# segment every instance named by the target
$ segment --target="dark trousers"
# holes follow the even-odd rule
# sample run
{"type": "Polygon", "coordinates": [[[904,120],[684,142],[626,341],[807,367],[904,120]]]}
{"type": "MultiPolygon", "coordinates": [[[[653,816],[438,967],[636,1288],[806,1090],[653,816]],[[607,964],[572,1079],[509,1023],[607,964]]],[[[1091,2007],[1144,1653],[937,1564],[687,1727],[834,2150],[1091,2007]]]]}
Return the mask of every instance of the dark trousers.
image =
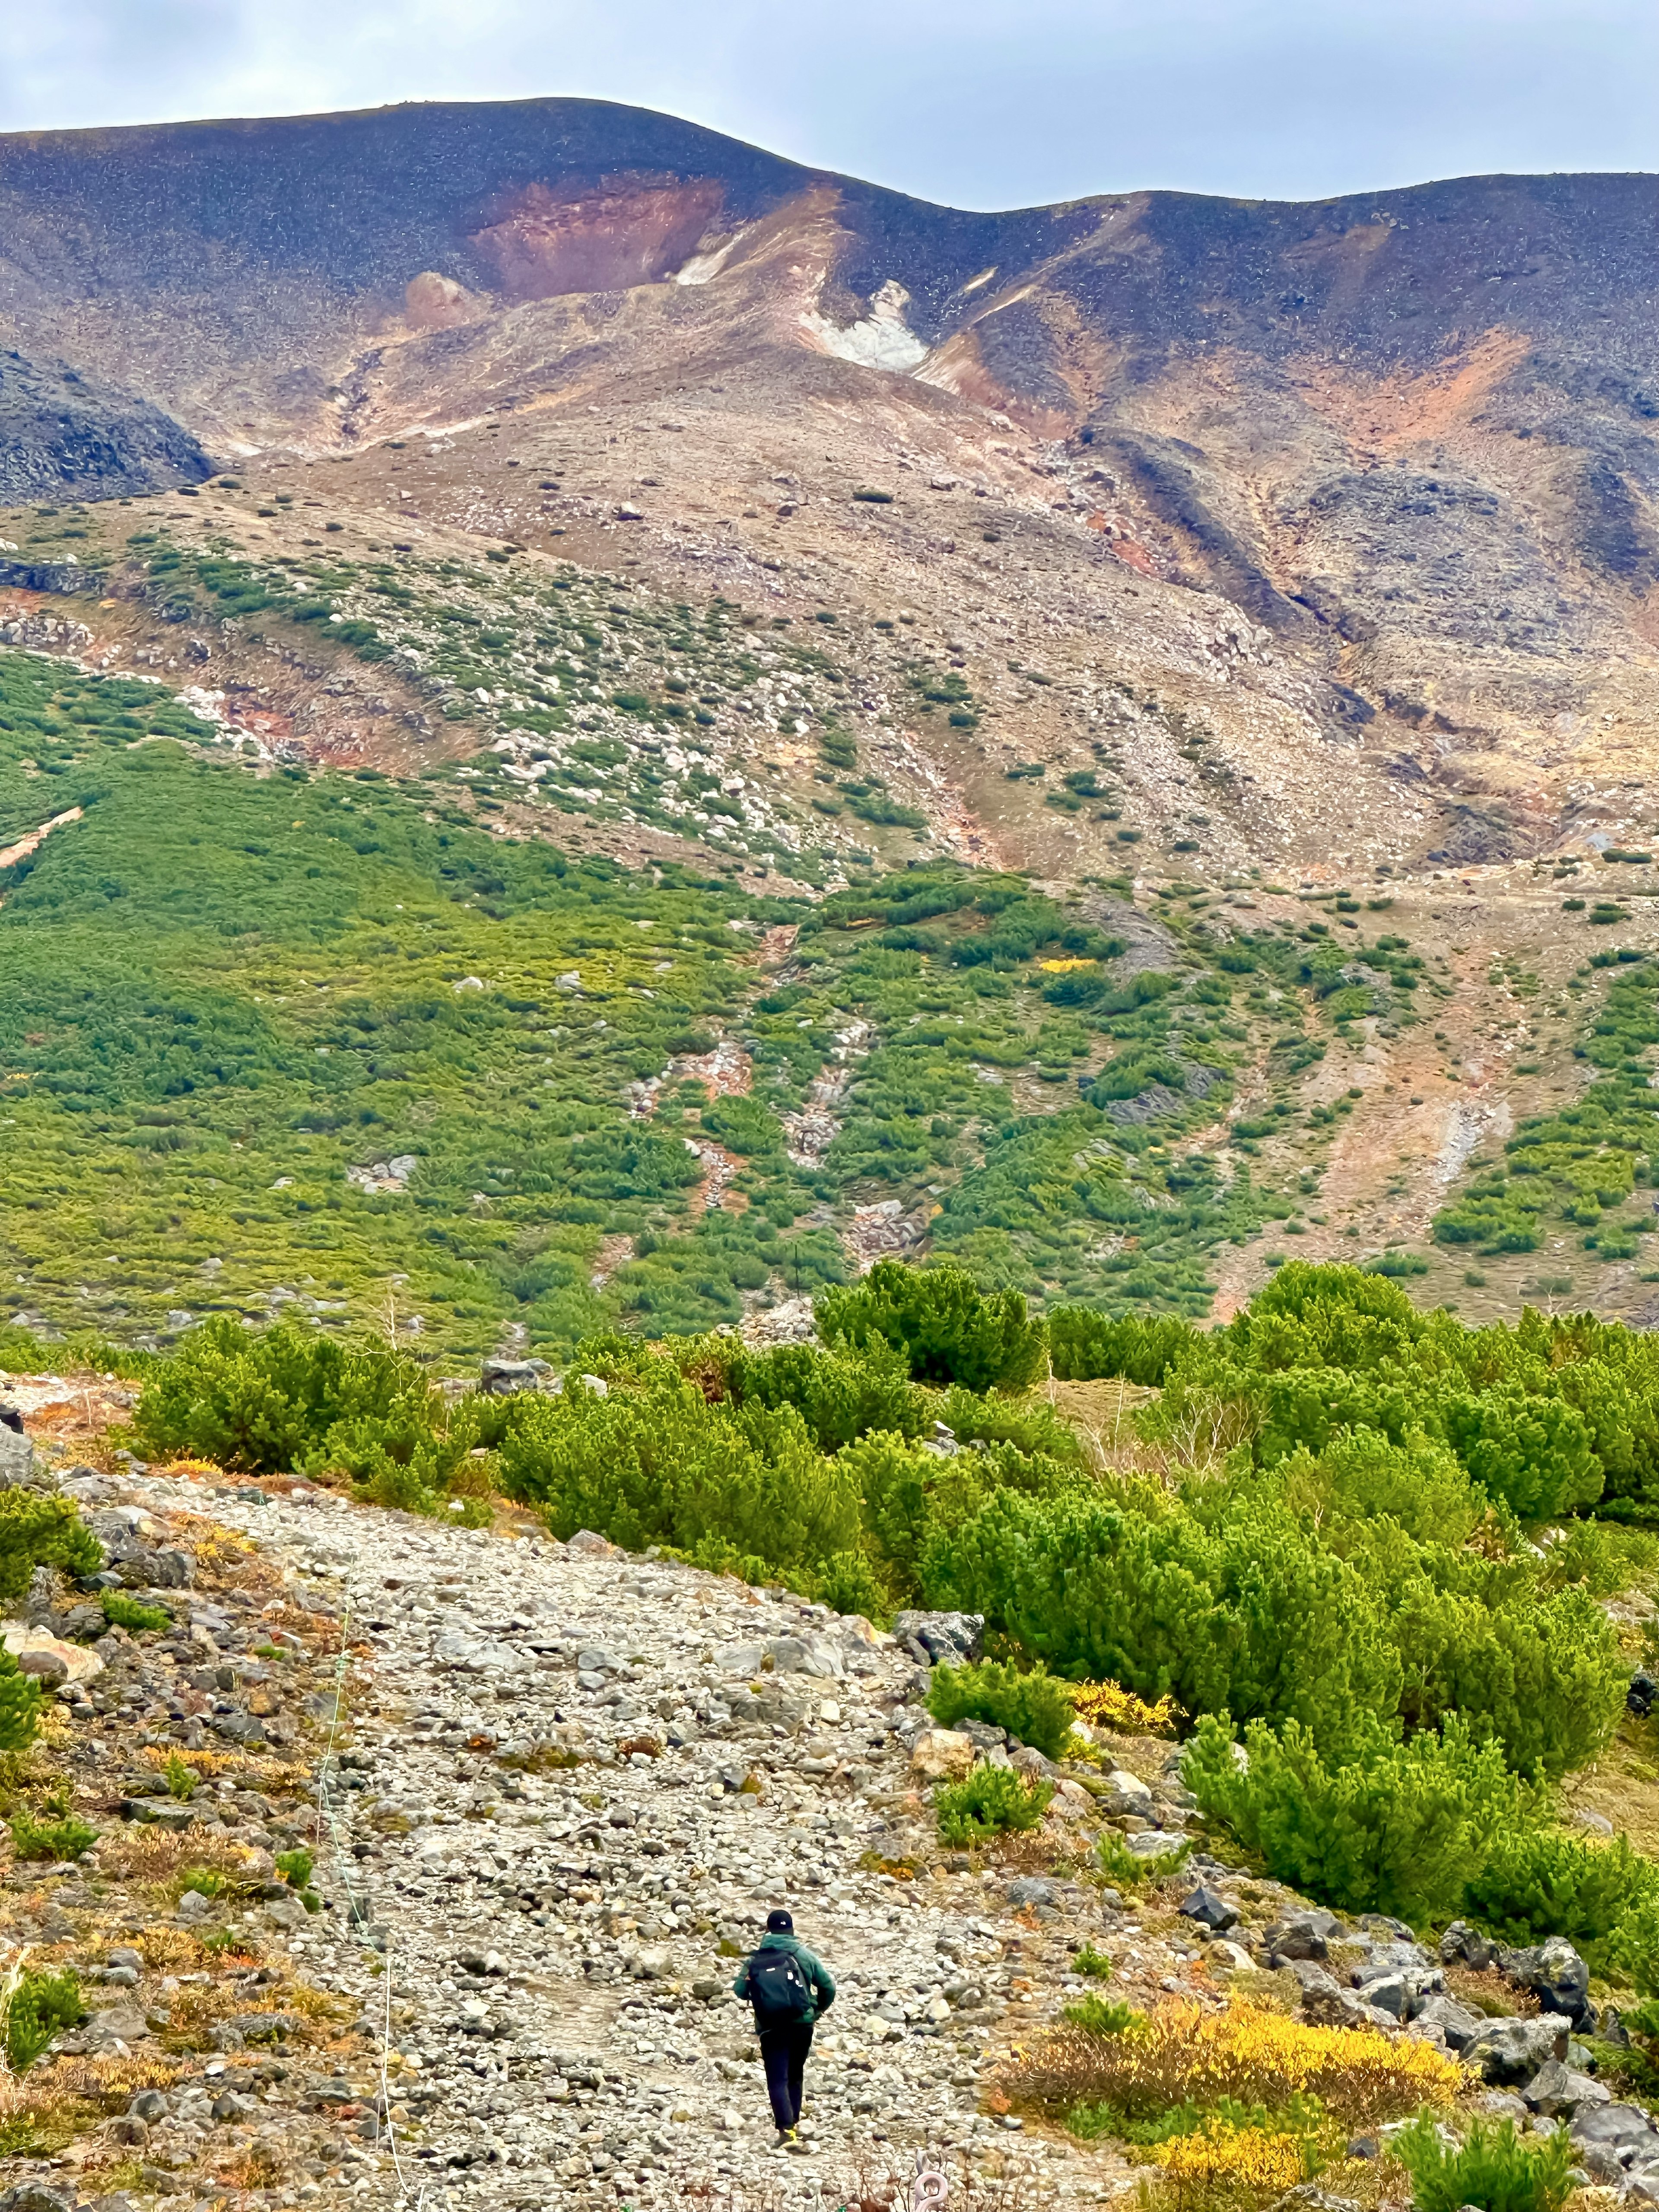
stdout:
{"type": "Polygon", "coordinates": [[[761,2032],[759,2039],[769,2095],[775,2125],[781,2130],[793,2128],[799,2119],[803,2099],[804,2068],[812,2044],[813,2025],[810,2023],[785,2025],[761,2032]]]}

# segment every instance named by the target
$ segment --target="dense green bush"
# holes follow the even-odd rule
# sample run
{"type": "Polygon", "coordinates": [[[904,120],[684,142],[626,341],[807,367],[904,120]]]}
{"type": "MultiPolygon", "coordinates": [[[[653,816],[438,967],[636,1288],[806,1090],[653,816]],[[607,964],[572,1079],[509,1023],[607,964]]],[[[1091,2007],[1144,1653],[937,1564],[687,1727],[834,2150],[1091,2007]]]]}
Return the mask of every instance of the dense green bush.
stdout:
{"type": "Polygon", "coordinates": [[[1634,1914],[1651,1912],[1659,1896],[1659,1868],[1634,1851],[1623,1836],[1605,1844],[1589,1842],[1552,1829],[1535,1828],[1502,1833],[1494,1840],[1483,1866],[1467,1882],[1466,1910],[1512,1943],[1528,1944],[1558,1935],[1592,1954],[1634,1914]]]}
{"type": "Polygon", "coordinates": [[[983,1297],[970,1273],[949,1263],[919,1269],[882,1260],[859,1285],[829,1290],[816,1302],[817,1322],[824,1341],[863,1349],[882,1341],[904,1354],[913,1376],[927,1382],[959,1383],[975,1392],[1023,1389],[1042,1370],[1047,1334],[1042,1321],[1028,1318],[1024,1298],[1012,1290],[983,1297]]]}
{"type": "Polygon", "coordinates": [[[1189,1325],[1177,1319],[1132,1314],[1112,1317],[1090,1307],[1059,1306],[1048,1313],[1049,1348],[1054,1374],[1062,1379],[1082,1380],[1118,1376],[1150,1388],[1162,1385],[1170,1367],[1189,1349],[1194,1333],[1189,1325]]]}
{"type": "Polygon", "coordinates": [[[961,1782],[944,1787],[936,1794],[935,1807],[940,1841],[957,1848],[972,1848],[994,1839],[1000,1833],[1024,1832],[1037,1826],[1054,1794],[1054,1784],[1042,1778],[1024,1777],[1009,1769],[980,1764],[961,1782]]]}
{"type": "Polygon", "coordinates": [[[1316,1900],[1352,1912],[1376,1911],[1419,1923],[1457,1911],[1472,1869],[1481,1868],[1496,1838],[1522,1816],[1521,1792],[1496,1743],[1480,1744],[1455,1716],[1439,1734],[1424,1733],[1401,1743],[1370,1712],[1356,1717],[1340,1760],[1324,1758],[1310,1731],[1292,1719],[1276,1730],[1258,1721],[1244,1730],[1245,1765],[1223,1719],[1203,1721],[1183,1760],[1183,1778],[1206,1812],[1225,1821],[1274,1876],[1316,1900]]]}
{"type": "Polygon", "coordinates": [[[1052,1760],[1060,1758],[1075,1718],[1073,1707],[1060,1683],[1041,1668],[1024,1674],[1011,1665],[989,1662],[956,1667],[945,1662],[934,1669],[927,1704],[934,1718],[947,1729],[963,1718],[974,1718],[1000,1727],[1018,1741],[1033,1747],[1052,1760]]]}
{"type": "Polygon", "coordinates": [[[234,1470],[346,1475],[362,1495],[379,1504],[434,1511],[476,1443],[488,1440],[504,1418],[491,1400],[471,1396],[452,1412],[441,1391],[412,1357],[378,1348],[353,1348],[297,1328],[276,1326],[258,1334],[229,1316],[219,1316],[194,1331],[147,1379],[134,1412],[134,1428],[154,1455],[194,1454],[234,1470]]]}

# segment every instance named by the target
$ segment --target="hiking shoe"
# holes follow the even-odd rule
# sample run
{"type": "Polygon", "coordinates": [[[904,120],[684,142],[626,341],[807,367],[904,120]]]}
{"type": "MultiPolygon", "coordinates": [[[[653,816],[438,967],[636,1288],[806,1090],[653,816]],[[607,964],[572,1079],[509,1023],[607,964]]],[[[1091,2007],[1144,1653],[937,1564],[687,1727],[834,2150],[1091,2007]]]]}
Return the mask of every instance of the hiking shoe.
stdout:
{"type": "Polygon", "coordinates": [[[793,2145],[799,2140],[798,2130],[793,2126],[779,2130],[777,2135],[777,2144],[781,2147],[793,2145]]]}

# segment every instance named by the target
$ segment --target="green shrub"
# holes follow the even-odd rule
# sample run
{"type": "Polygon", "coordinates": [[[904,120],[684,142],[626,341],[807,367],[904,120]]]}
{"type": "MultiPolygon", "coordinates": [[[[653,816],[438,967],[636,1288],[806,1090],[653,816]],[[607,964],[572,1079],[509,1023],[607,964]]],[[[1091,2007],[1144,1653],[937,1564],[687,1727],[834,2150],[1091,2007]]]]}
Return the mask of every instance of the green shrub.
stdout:
{"type": "Polygon", "coordinates": [[[7,2063],[14,2075],[22,2075],[45,2051],[56,2034],[74,2027],[83,2014],[77,1979],[73,1972],[34,1973],[25,1971],[19,1974],[3,2003],[3,2046],[7,2063]]]}
{"type": "Polygon", "coordinates": [[[927,1705],[933,1717],[947,1729],[962,1718],[974,1718],[1001,1727],[1019,1741],[1035,1747],[1052,1760],[1059,1758],[1073,1728],[1075,1712],[1061,1686],[1042,1668],[1024,1674],[1012,1665],[988,1662],[957,1666],[940,1664],[932,1674],[927,1705]]]}
{"type": "Polygon", "coordinates": [[[994,1839],[999,1833],[1026,1831],[1037,1826],[1054,1794],[1054,1784],[1036,1778],[1026,1778],[1009,1769],[980,1764],[963,1781],[940,1789],[934,1802],[941,1841],[957,1848],[972,1848],[994,1839]]]}
{"type": "Polygon", "coordinates": [[[285,1324],[256,1334],[230,1316],[220,1315],[190,1334],[147,1380],[134,1413],[135,1429],[147,1449],[157,1456],[189,1452],[229,1468],[262,1473],[344,1474],[370,1501],[409,1510],[436,1511],[482,1432],[479,1425],[501,1417],[495,1402],[469,1398],[453,1409],[413,1358],[380,1348],[355,1349],[285,1324]]]}
{"type": "Polygon", "coordinates": [[[1559,2212],[1573,2187],[1574,2143],[1565,2129],[1541,2139],[1520,2140],[1511,2120],[1495,2123],[1475,2118],[1461,2145],[1446,2144],[1433,2115],[1425,2112],[1411,2126],[1393,2137],[1389,2148],[1412,2175],[1415,2212],[1462,2212],[1462,2207],[1479,2208],[1480,2212],[1559,2212]]]}
{"type": "Polygon", "coordinates": [[[12,1814],[9,1823],[15,1857],[21,1860],[71,1862],[78,1858],[97,1841],[97,1831],[71,1815],[45,1821],[38,1820],[24,1808],[12,1814]]]}
{"type": "Polygon", "coordinates": [[[984,1296],[966,1270],[947,1263],[917,1270],[894,1261],[881,1261],[859,1285],[833,1288],[822,1294],[815,1307],[819,1330],[825,1341],[861,1348],[882,1340],[905,1354],[913,1377],[936,1382],[957,1382],[973,1391],[1023,1389],[1042,1370],[1047,1334],[1041,1319],[1028,1319],[1024,1298],[1012,1290],[984,1296]]]}
{"type": "Polygon", "coordinates": [[[34,1566],[50,1563],[77,1577],[94,1573],[102,1565],[102,1553],[91,1530],[82,1522],[77,1507],[70,1500],[46,1497],[27,1489],[15,1488],[0,1492],[0,1606],[9,1612],[27,1591],[34,1566]]]}
{"type": "Polygon", "coordinates": [[[1073,1971],[1086,1977],[1101,1979],[1109,1978],[1113,1972],[1113,1962],[1109,1957],[1096,1950],[1091,1943],[1085,1941],[1070,1960],[1073,1971]]]}
{"type": "Polygon", "coordinates": [[[1340,1742],[1358,1713],[1393,1711],[1401,1692],[1401,1665],[1376,1602],[1358,1568],[1322,1547],[1316,1534],[1269,1498],[1248,1494],[1212,1498],[1205,1518],[1149,1498],[1146,1508],[1091,1486],[1036,1498],[1001,1488],[955,1530],[938,1529],[927,1545],[921,1576],[930,1602],[975,1611],[1059,1674],[1075,1679],[1116,1681],[1152,1703],[1169,1694],[1189,1714],[1228,1711],[1253,1718],[1297,1718],[1324,1743],[1340,1742]]]}
{"type": "Polygon", "coordinates": [[[164,1771],[167,1790],[171,1796],[181,1802],[187,1802],[192,1798],[198,1785],[197,1777],[193,1771],[177,1753],[169,1755],[164,1771]]]}
{"type": "Polygon", "coordinates": [[[1260,1854],[1271,1875],[1322,1903],[1348,1912],[1380,1911],[1418,1923],[1456,1911],[1473,1870],[1481,1867],[1497,1837],[1522,1817],[1523,1800],[1497,1744],[1476,1742],[1461,1719],[1450,1717],[1442,1735],[1425,1733],[1401,1743],[1368,1711],[1350,1732],[1344,1760],[1326,1762],[1307,1729],[1291,1720],[1277,1731],[1258,1722],[1244,1731],[1248,1767],[1241,1769],[1228,1727],[1213,1717],[1202,1722],[1183,1761],[1183,1778],[1206,1812],[1225,1821],[1249,1849],[1260,1854]]]}
{"type": "Polygon", "coordinates": [[[172,1626],[171,1616],[161,1608],[134,1599],[118,1590],[106,1590],[101,1595],[100,1604],[106,1621],[131,1633],[162,1632],[172,1626]]]}
{"type": "Polygon", "coordinates": [[[301,1847],[276,1854],[274,1862],[276,1872],[295,1889],[304,1890],[310,1886],[314,1866],[313,1854],[307,1849],[301,1847]]]}
{"type": "Polygon", "coordinates": [[[1162,1385],[1170,1367],[1189,1349],[1194,1333],[1188,1323],[1175,1318],[1129,1314],[1115,1318],[1088,1307],[1059,1306],[1048,1314],[1049,1345],[1054,1375],[1074,1381],[1118,1376],[1150,1388],[1162,1385]]]}
{"type": "Polygon", "coordinates": [[[1119,2035],[1132,2027],[1143,2016],[1127,2002],[1107,1999],[1091,1993],[1063,2006],[1060,2015],[1063,2021],[1091,2035],[1107,2036],[1119,2035]]]}
{"type": "Polygon", "coordinates": [[[1659,1868],[1636,1852],[1623,1836],[1606,1844],[1587,1842],[1555,1830],[1534,1829],[1498,1834],[1483,1866],[1467,1883],[1466,1910],[1514,1944],[1532,1944],[1553,1935],[1564,1937],[1583,1950],[1601,1945],[1633,1913],[1651,1910],[1659,1897],[1659,1868]]]}
{"type": "Polygon", "coordinates": [[[1099,1870],[1115,1887],[1139,1890],[1150,1883],[1169,1878],[1178,1871],[1191,1851],[1191,1843],[1183,1840],[1172,1845],[1170,1850],[1147,1855],[1133,1852],[1115,1830],[1106,1829],[1096,1844],[1095,1857],[1099,1870]]]}

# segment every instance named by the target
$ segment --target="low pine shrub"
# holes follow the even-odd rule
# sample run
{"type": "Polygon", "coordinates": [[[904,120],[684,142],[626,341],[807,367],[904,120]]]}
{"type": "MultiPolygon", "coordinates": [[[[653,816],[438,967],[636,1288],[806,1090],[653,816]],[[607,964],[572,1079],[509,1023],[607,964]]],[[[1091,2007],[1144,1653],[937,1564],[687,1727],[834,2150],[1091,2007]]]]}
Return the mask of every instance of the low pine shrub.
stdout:
{"type": "Polygon", "coordinates": [[[37,1820],[25,1808],[13,1814],[9,1823],[15,1857],[23,1861],[71,1862],[78,1858],[97,1841],[97,1832],[82,1821],[70,1815],[44,1821],[37,1820]]]}
{"type": "Polygon", "coordinates": [[[1096,1846],[1095,1858],[1101,1873],[1116,1887],[1138,1889],[1157,1881],[1164,1880],[1179,1871],[1192,1847],[1185,1839],[1168,1850],[1146,1856],[1131,1851],[1120,1835],[1109,1828],[1103,1832],[1096,1846]]]}
{"type": "Polygon", "coordinates": [[[1042,1372],[1046,1355],[1047,1329],[1040,1318],[1028,1318],[1024,1298],[1013,1290],[983,1295],[967,1270],[949,1263],[916,1270],[896,1261],[881,1261],[858,1285],[833,1287],[821,1294],[815,1309],[820,1334],[827,1344],[861,1348],[880,1340],[903,1352],[915,1380],[961,1385],[974,1392],[1024,1389],[1042,1372]]]}
{"type": "Polygon", "coordinates": [[[1054,1784],[1036,1778],[1028,1780],[1011,1770],[981,1765],[961,1782],[941,1789],[935,1802],[940,1840],[954,1848],[972,1848],[985,1844],[1002,1833],[1028,1831],[1037,1826],[1054,1794],[1054,1784]]]}
{"type": "Polygon", "coordinates": [[[1011,1664],[988,1662],[962,1666],[939,1665],[933,1674],[927,1702],[930,1713],[945,1728],[963,1718],[974,1718],[1003,1728],[1012,1736],[1055,1760],[1060,1756],[1073,1723],[1073,1708],[1065,1686],[1040,1668],[1024,1674],[1011,1664]]]}
{"type": "Polygon", "coordinates": [[[1172,2137],[1153,2148],[1152,2158],[1164,2171],[1176,2205],[1192,2203],[1267,2203],[1311,2178],[1320,2163],[1304,2137],[1268,2127],[1237,2127],[1218,2116],[1210,2116],[1200,2128],[1172,2137]]]}
{"type": "Polygon", "coordinates": [[[1426,2114],[1393,2139],[1392,2152],[1412,2175],[1415,2212],[1461,2212],[1461,2207],[1479,2208],[1479,2212],[1559,2212],[1573,2187],[1574,2147],[1565,2129],[1540,2139],[1520,2140],[1511,2120],[1494,2124],[1475,2118],[1461,2146],[1445,2144],[1432,2118],[1426,2114]]]}
{"type": "Polygon", "coordinates": [[[1063,2007],[1060,2016],[1065,2022],[1091,2035],[1105,2036],[1121,2034],[1143,2018],[1133,2007],[1121,2001],[1110,2000],[1091,1993],[1063,2007]]]}
{"type": "Polygon", "coordinates": [[[198,1785],[198,1778],[188,1765],[176,1752],[169,1755],[164,1771],[167,1790],[171,1796],[181,1802],[187,1802],[192,1798],[198,1785]]]}
{"type": "Polygon", "coordinates": [[[21,2075],[42,2055],[56,2034],[73,2027],[82,2017],[82,2010],[77,1979],[71,1972],[57,1974],[15,1972],[0,1988],[0,2018],[6,2062],[13,2074],[21,2075]]]}
{"type": "Polygon", "coordinates": [[[1583,1950],[1601,1945],[1634,1912],[1650,1911],[1659,1896],[1659,1867],[1634,1850],[1623,1836],[1606,1844],[1588,1842],[1555,1830],[1525,1829],[1501,1833],[1493,1842],[1484,1866],[1466,1885],[1466,1910],[1512,1943],[1528,1944],[1560,1935],[1583,1950]]]}
{"type": "Polygon", "coordinates": [[[1072,1971],[1091,1978],[1103,1979],[1109,1978],[1114,1968],[1110,1957],[1096,1950],[1092,1944],[1085,1941],[1071,1959],[1072,1971]]]}
{"type": "Polygon", "coordinates": [[[145,1604],[116,1590],[106,1590],[101,1596],[101,1606],[106,1621],[112,1626],[118,1626],[131,1633],[163,1632],[172,1626],[170,1616],[160,1607],[145,1604]]]}
{"type": "Polygon", "coordinates": [[[1292,1720],[1278,1731],[1256,1723],[1245,1732],[1248,1766],[1240,1767],[1227,1726],[1212,1717],[1202,1722],[1183,1761],[1183,1778],[1206,1812],[1223,1820],[1278,1879],[1328,1905],[1349,1911],[1381,1911],[1416,1923],[1451,1915],[1460,1905],[1471,1869],[1483,1866],[1498,1835],[1522,1818],[1522,1792],[1496,1743],[1476,1743],[1455,1715],[1438,1736],[1428,1731],[1401,1743],[1371,1715],[1352,1735],[1346,1759],[1327,1762],[1309,1731],[1292,1720]]]}

